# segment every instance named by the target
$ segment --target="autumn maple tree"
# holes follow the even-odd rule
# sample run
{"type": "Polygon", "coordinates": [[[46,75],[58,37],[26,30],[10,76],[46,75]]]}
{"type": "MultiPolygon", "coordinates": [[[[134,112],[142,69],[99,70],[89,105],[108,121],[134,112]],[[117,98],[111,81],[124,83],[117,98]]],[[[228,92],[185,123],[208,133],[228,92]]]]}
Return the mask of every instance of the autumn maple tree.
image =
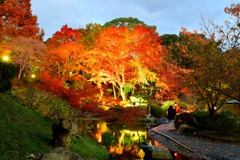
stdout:
{"type": "Polygon", "coordinates": [[[124,101],[127,100],[127,94],[135,89],[135,85],[142,85],[148,83],[150,81],[158,81],[166,84],[166,78],[164,73],[166,68],[164,59],[165,47],[161,45],[161,40],[153,28],[143,25],[136,26],[131,29],[125,26],[121,27],[113,27],[103,28],[96,24],[90,24],[86,30],[82,29],[72,29],[67,26],[63,26],[60,31],[56,32],[53,37],[47,40],[48,51],[45,57],[45,68],[48,68],[48,73],[53,77],[61,79],[64,87],[76,93],[85,92],[86,95],[81,97],[87,97],[86,89],[82,86],[93,84],[98,88],[99,92],[95,90],[93,95],[98,95],[98,98],[93,96],[92,98],[99,101],[106,95],[106,90],[110,85],[115,98],[119,95],[124,101]],[[161,73],[161,76],[157,76],[161,73]]]}
{"type": "Polygon", "coordinates": [[[78,30],[70,28],[65,24],[61,29],[54,34],[52,38],[48,39],[46,43],[47,47],[47,51],[44,58],[44,62],[42,67],[46,69],[42,76],[41,80],[42,84],[40,86],[58,95],[62,98],[68,100],[72,107],[78,108],[84,101],[89,101],[93,102],[97,100],[95,96],[98,92],[95,88],[87,79],[89,68],[90,61],[91,57],[90,57],[85,49],[87,48],[83,40],[85,33],[83,29],[78,30]],[[50,80],[54,78],[54,81],[50,80]],[[47,87],[51,85],[53,87],[47,87]],[[58,83],[55,82],[58,81],[58,83]]]}
{"type": "Polygon", "coordinates": [[[132,30],[127,27],[116,27],[112,26],[103,30],[100,34],[93,51],[92,50],[92,54],[95,54],[97,61],[93,75],[91,79],[97,83],[107,82],[113,85],[113,92],[116,88],[124,102],[127,98],[127,94],[130,90],[126,88],[134,89],[136,84],[140,84],[147,83],[147,80],[157,81],[157,70],[160,69],[161,71],[162,60],[162,56],[164,53],[164,47],[160,45],[161,40],[158,35],[153,28],[151,28],[144,26],[135,26],[132,30]]]}
{"type": "Polygon", "coordinates": [[[41,41],[37,39],[33,39],[29,37],[17,37],[12,40],[12,42],[10,42],[11,50],[11,63],[13,63],[18,69],[18,76],[17,76],[20,81],[21,78],[24,71],[28,76],[31,72],[39,72],[41,60],[42,59],[44,58],[44,53],[46,48],[42,41],[41,41]]]}
{"type": "Polygon", "coordinates": [[[40,39],[42,39],[43,33],[43,31],[40,31],[37,21],[37,16],[32,15],[31,6],[30,0],[4,0],[0,2],[0,32],[1,38],[13,37],[22,36],[40,39]]]}

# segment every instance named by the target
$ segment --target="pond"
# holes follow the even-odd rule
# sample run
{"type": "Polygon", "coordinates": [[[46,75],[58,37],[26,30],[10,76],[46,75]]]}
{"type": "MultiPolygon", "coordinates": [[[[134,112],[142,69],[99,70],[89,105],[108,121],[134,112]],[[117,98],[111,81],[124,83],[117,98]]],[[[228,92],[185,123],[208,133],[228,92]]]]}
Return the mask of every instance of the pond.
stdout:
{"type": "MultiPolygon", "coordinates": [[[[151,145],[163,147],[165,147],[157,141],[152,139],[148,136],[148,130],[154,126],[145,123],[141,123],[132,125],[121,124],[117,123],[107,123],[103,121],[99,122],[95,123],[92,132],[92,137],[94,137],[99,143],[103,143],[103,137],[104,133],[108,133],[112,135],[116,139],[117,143],[115,145],[111,145],[109,148],[110,159],[121,160],[139,160],[144,159],[145,154],[143,150],[141,149],[141,145],[144,141],[151,145]]],[[[174,160],[180,160],[182,159],[180,154],[174,152],[170,152],[174,160]]]]}

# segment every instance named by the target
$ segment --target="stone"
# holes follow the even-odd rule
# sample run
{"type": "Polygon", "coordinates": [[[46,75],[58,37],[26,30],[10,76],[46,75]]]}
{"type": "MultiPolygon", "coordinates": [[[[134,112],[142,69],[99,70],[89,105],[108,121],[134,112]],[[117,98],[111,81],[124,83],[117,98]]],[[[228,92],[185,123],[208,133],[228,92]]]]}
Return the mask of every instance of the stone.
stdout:
{"type": "Polygon", "coordinates": [[[157,125],[167,124],[168,123],[168,119],[166,117],[162,117],[156,120],[157,125]]]}
{"type": "Polygon", "coordinates": [[[189,113],[182,113],[178,115],[177,116],[174,123],[175,123],[175,127],[178,129],[179,126],[183,124],[187,124],[189,126],[197,127],[198,125],[198,123],[195,117],[194,117],[189,113]]]}
{"type": "Polygon", "coordinates": [[[54,124],[52,127],[53,134],[52,135],[53,138],[52,141],[53,146],[58,147],[63,147],[68,149],[71,143],[71,141],[72,137],[76,134],[78,130],[78,126],[71,120],[69,120],[61,119],[59,123],[60,124],[54,124]]]}
{"type": "Polygon", "coordinates": [[[84,160],[80,157],[82,156],[80,156],[74,152],[69,151],[62,147],[59,147],[54,149],[49,153],[45,153],[41,156],[39,160],[84,160]]]}
{"type": "Polygon", "coordinates": [[[190,126],[186,124],[184,124],[180,125],[180,126],[177,130],[177,134],[188,135],[195,135],[197,130],[197,128],[190,126]]]}
{"type": "Polygon", "coordinates": [[[173,160],[172,156],[168,148],[164,147],[161,147],[150,145],[145,142],[143,142],[141,146],[141,147],[145,154],[144,159],[145,160],[153,160],[151,159],[159,160],[157,159],[162,160],[173,160]]]}

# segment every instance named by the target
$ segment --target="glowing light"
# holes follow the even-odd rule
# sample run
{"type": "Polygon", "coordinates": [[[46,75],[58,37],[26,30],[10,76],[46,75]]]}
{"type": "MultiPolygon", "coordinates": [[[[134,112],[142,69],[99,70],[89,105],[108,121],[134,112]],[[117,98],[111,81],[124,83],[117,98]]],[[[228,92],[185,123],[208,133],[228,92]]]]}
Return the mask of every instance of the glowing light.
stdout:
{"type": "Polygon", "coordinates": [[[33,78],[36,78],[36,76],[37,75],[33,74],[32,73],[31,78],[35,79],[33,78]]]}
{"type": "Polygon", "coordinates": [[[176,153],[175,151],[174,156],[177,157],[178,155],[177,151],[176,153]]]}
{"type": "Polygon", "coordinates": [[[5,55],[4,57],[3,55],[3,59],[2,57],[3,61],[9,61],[9,57],[5,55]]]}

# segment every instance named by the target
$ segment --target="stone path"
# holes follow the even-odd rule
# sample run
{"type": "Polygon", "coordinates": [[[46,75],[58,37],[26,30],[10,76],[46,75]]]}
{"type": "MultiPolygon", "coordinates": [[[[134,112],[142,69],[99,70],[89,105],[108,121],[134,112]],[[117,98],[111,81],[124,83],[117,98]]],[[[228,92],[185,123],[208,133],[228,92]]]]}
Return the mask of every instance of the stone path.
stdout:
{"type": "Polygon", "coordinates": [[[240,160],[240,145],[233,144],[229,143],[218,142],[208,141],[205,139],[200,138],[192,136],[180,135],[176,133],[174,125],[170,124],[163,124],[151,129],[148,133],[151,138],[156,140],[171,150],[185,155],[189,155],[195,159],[217,160],[240,160]],[[160,133],[164,134],[179,142],[185,146],[189,148],[190,149],[187,149],[169,139],[164,136],[159,134],[160,133]]]}

